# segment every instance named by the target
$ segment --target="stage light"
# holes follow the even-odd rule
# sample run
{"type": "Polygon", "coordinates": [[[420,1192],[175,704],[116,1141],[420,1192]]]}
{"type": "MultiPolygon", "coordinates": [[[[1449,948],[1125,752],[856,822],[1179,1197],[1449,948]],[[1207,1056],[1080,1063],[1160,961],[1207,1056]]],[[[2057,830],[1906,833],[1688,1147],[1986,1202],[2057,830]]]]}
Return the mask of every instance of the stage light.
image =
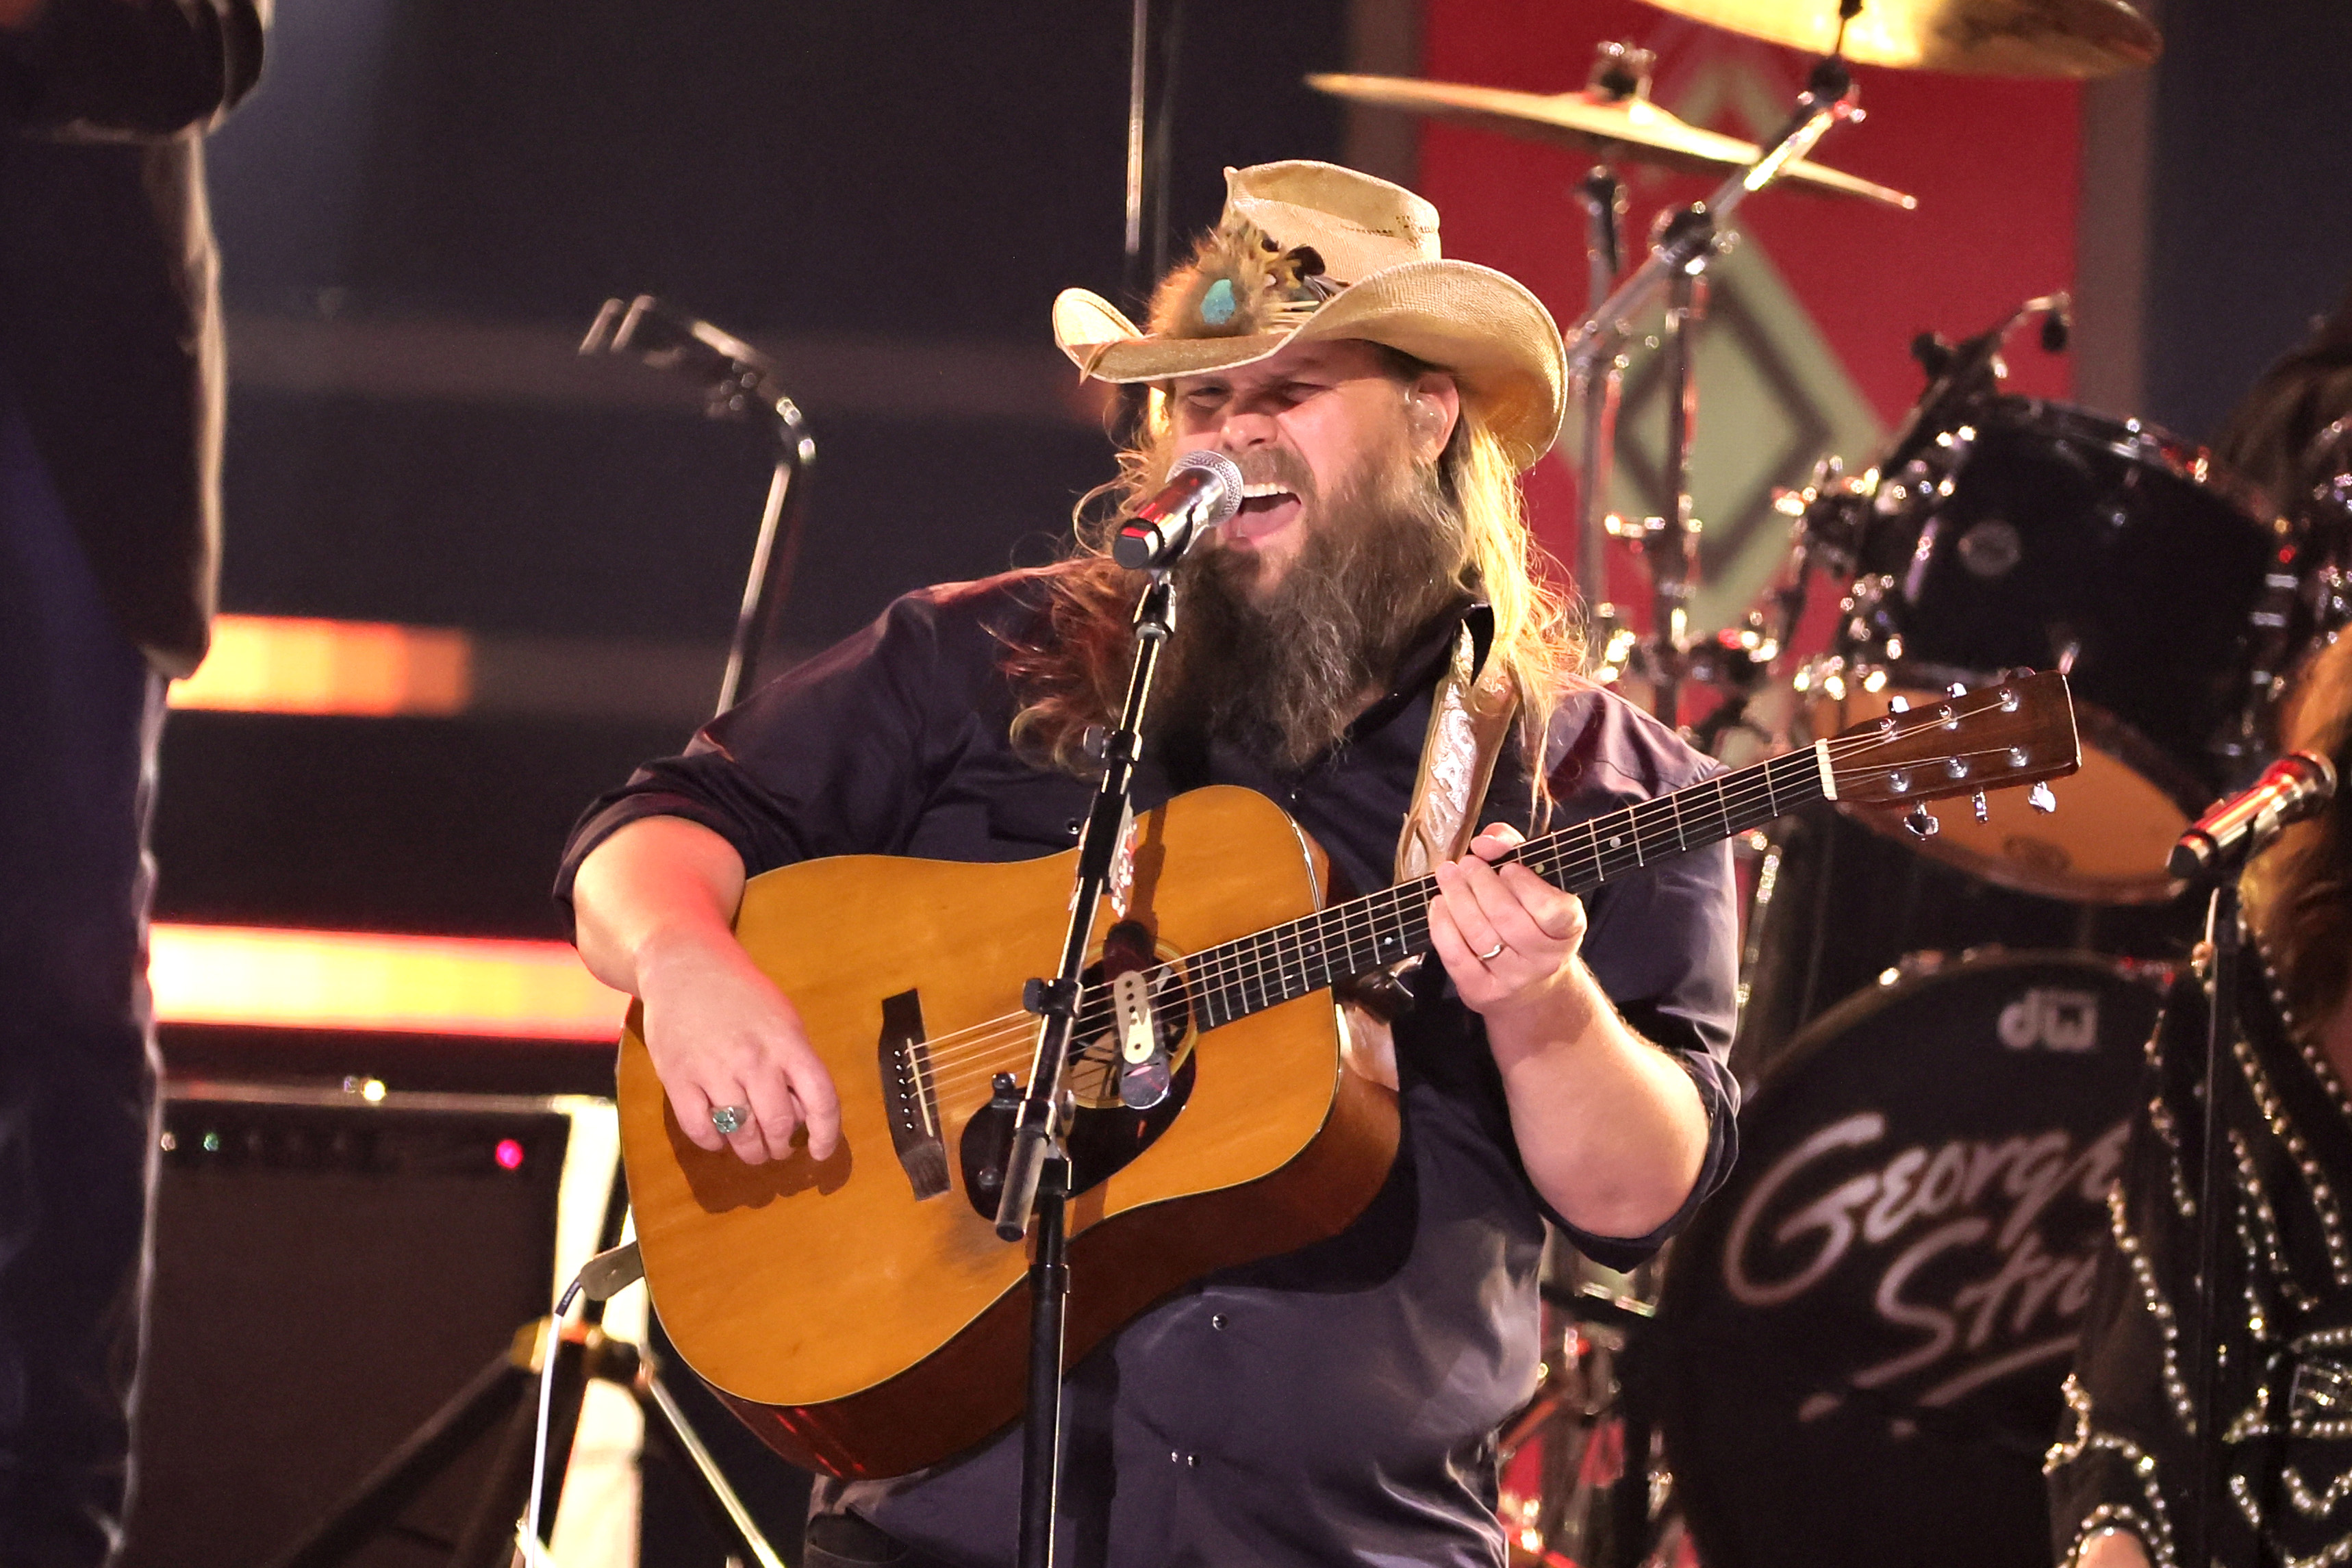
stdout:
{"type": "Polygon", "coordinates": [[[150,982],[159,1022],[574,1040],[614,1039],[628,999],[590,976],[572,947],[562,942],[430,937],[217,926],[157,924],[151,931],[150,982]]]}
{"type": "Polygon", "coordinates": [[[469,636],[461,630],[366,622],[225,615],[215,618],[211,649],[195,676],[172,684],[168,701],[173,708],[317,715],[436,717],[464,713],[472,699],[473,653],[469,636]]]}

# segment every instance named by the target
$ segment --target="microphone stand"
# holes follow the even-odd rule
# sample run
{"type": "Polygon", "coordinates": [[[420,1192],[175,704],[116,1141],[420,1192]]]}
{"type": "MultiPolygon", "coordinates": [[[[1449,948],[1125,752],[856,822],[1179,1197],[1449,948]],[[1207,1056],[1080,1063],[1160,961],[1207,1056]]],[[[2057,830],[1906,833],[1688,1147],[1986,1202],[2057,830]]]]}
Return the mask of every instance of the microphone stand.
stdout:
{"type": "Polygon", "coordinates": [[[995,1224],[1001,1238],[1020,1241],[1035,1222],[1029,1284],[1031,1332],[1017,1563],[1024,1568],[1051,1568],[1060,1467],[1061,1397],[1067,1291],[1066,1208],[1071,1177],[1063,1139],[1068,1111],[1060,1080],[1075,1033],[1083,973],[1096,915],[1108,889],[1131,816],[1131,784],[1140,749],[1139,732],[1161,653],[1174,627],[1175,608],[1171,567],[1192,535],[1189,532],[1154,564],[1134,616],[1137,650],[1118,723],[1104,745],[1102,776],[1081,835],[1076,884],[1059,969],[1053,980],[1031,979],[1024,988],[1024,1006],[1040,1016],[1037,1042],[1027,1089],[1016,1114],[995,1224]]]}
{"type": "Polygon", "coordinates": [[[2183,1562],[2201,1568],[2210,1563],[2221,1504],[2223,1453],[2216,1424],[2224,1413],[2218,1329],[2222,1310],[2220,1268],[2226,1239],[2221,1209],[2230,1190],[2221,1151],[2229,1130],[2221,1104],[2226,1066],[2237,1039],[2242,949],[2239,871],[2273,840],[2284,826],[2332,796],[2338,782],[2325,759],[2315,759],[2320,781],[2293,812],[2274,805],[2253,816],[2240,835],[2227,828],[2208,830],[2221,811],[2210,813],[2181,837],[2167,865],[2175,875],[2212,880],[2206,936],[2210,957],[2209,1013],[2205,1056],[2198,1224],[2198,1324],[2190,1341],[2200,1370],[2191,1421],[2197,1458],[2195,1498],[2183,1562]]]}
{"type": "Polygon", "coordinates": [[[789,591],[802,541],[806,512],[804,477],[817,456],[815,443],[803,416],[782,385],[780,368],[759,350],[707,322],[683,316],[646,293],[625,304],[617,298],[604,301],[579,352],[635,353],[656,368],[677,370],[704,384],[710,417],[732,418],[761,415],[771,420],[778,449],[715,711],[725,713],[756,680],[760,657],[770,643],[789,591]]]}
{"type": "Polygon", "coordinates": [[[2214,883],[2209,906],[2207,938],[2210,952],[2210,990],[2205,1058],[2198,1232],[2199,1326],[2191,1342],[2197,1347],[2200,1373],[2195,1397],[2193,1436],[2198,1457],[2194,1508],[2183,1562],[2202,1568],[2210,1562],[2215,1522],[2221,1504],[2223,1453],[2214,1424],[2223,1411],[2217,1331],[2221,1309],[2219,1271],[2224,1240],[2220,1212],[2227,1192],[2221,1148],[2228,1130],[2221,1104],[2224,1068],[2235,1041],[2242,942],[2237,858],[2229,860],[2214,883]]]}

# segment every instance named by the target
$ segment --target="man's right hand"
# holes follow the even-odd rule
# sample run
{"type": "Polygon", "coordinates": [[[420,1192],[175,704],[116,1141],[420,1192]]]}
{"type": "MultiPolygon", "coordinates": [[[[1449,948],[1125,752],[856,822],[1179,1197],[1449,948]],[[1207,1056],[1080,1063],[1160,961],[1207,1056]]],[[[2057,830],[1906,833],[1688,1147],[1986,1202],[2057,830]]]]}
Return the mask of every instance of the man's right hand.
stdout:
{"type": "Polygon", "coordinates": [[[730,936],[721,945],[693,939],[651,944],[638,968],[647,1050],[688,1139],[708,1151],[730,1148],[748,1164],[791,1157],[796,1137],[805,1129],[809,1154],[819,1162],[832,1155],[839,1141],[840,1115],[837,1092],[824,1066],[810,1044],[796,1009],[730,936]],[[743,1112],[743,1124],[731,1135],[720,1133],[711,1113],[725,1105],[743,1112]]]}
{"type": "Polygon", "coordinates": [[[572,889],[578,947],[592,973],[642,1000],[647,1048],[685,1135],[706,1151],[730,1148],[748,1164],[788,1157],[803,1131],[812,1158],[830,1158],[839,1142],[840,1119],[837,1091],[789,1000],[761,973],[733,935],[730,922],[744,887],[744,864],[726,838],[689,820],[657,816],[629,823],[603,842],[582,862],[572,889]],[[743,1125],[728,1136],[711,1121],[714,1109],[732,1106],[743,1115],[743,1125]]]}

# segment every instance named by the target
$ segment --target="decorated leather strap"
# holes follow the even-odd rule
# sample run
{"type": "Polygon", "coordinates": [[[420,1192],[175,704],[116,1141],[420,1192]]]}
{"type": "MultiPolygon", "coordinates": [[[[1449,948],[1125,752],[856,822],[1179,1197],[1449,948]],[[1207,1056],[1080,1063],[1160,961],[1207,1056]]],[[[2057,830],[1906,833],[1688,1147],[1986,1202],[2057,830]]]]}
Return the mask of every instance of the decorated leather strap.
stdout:
{"type": "MultiPolygon", "coordinates": [[[[1485,611],[1475,609],[1457,632],[1449,668],[1435,695],[1411,807],[1406,816],[1394,863],[1397,882],[1424,877],[1439,860],[1459,858],[1478,827],[1474,813],[1485,797],[1518,705],[1518,693],[1501,659],[1481,660],[1485,611]]],[[[1357,1073],[1393,1090],[1399,1087],[1394,1044],[1376,985],[1397,986],[1392,976],[1360,977],[1342,1018],[1342,1049],[1349,1065],[1357,1073]]]]}
{"type": "Polygon", "coordinates": [[[1500,658],[1481,659],[1481,640],[1467,619],[1456,633],[1451,663],[1433,700],[1413,795],[1395,855],[1395,879],[1402,882],[1426,875],[1439,863],[1464,855],[1478,826],[1475,814],[1486,795],[1504,742],[1518,709],[1518,691],[1500,658]]]}

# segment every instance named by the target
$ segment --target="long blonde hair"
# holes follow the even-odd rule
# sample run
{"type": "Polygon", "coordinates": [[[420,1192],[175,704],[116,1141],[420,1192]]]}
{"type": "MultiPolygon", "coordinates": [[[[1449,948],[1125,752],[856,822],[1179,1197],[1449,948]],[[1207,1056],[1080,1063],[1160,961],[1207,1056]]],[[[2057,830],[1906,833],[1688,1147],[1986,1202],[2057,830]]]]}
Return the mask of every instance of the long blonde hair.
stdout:
{"type": "MultiPolygon", "coordinates": [[[[1082,498],[1075,510],[1076,545],[1070,557],[1042,571],[1048,591],[1046,635],[1036,643],[1010,647],[1004,665],[1024,701],[1012,727],[1015,742],[1073,772],[1089,771],[1080,744],[1087,726],[1108,722],[1119,705],[1132,650],[1131,616],[1140,588],[1139,579],[1109,560],[1109,543],[1120,524],[1160,487],[1175,455],[1175,434],[1162,391],[1148,392],[1137,439],[1118,453],[1119,476],[1082,498]]],[[[1459,521],[1464,557],[1455,585],[1490,605],[1495,626],[1489,660],[1498,659],[1519,694],[1519,736],[1541,799],[1541,760],[1548,724],[1582,662],[1582,635],[1570,600],[1550,580],[1529,527],[1518,475],[1504,445],[1465,398],[1452,436],[1435,465],[1440,496],[1459,521]]],[[[1442,368],[1381,344],[1373,344],[1401,387],[1442,368]]]]}

